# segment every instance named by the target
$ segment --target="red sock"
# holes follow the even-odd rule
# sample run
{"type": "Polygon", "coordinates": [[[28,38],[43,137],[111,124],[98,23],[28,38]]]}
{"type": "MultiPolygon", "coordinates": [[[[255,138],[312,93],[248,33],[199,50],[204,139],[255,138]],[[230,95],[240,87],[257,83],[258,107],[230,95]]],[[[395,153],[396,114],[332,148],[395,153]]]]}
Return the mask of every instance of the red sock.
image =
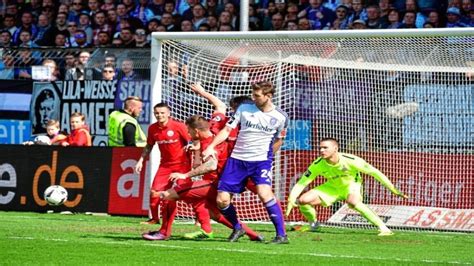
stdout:
{"type": "Polygon", "coordinates": [[[167,236],[170,236],[172,231],[172,225],[174,221],[177,212],[176,203],[175,201],[163,201],[163,203],[162,210],[163,208],[162,217],[162,225],[160,229],[160,233],[167,236]]]}
{"type": "Polygon", "coordinates": [[[193,206],[197,219],[201,225],[201,229],[207,233],[213,232],[212,231],[212,229],[210,221],[210,215],[208,210],[205,205],[204,201],[201,202],[195,203],[194,202],[193,206]]]}
{"type": "Polygon", "coordinates": [[[150,195],[150,210],[152,217],[152,219],[158,221],[159,219],[158,208],[161,201],[159,197],[151,197],[150,195]]]}

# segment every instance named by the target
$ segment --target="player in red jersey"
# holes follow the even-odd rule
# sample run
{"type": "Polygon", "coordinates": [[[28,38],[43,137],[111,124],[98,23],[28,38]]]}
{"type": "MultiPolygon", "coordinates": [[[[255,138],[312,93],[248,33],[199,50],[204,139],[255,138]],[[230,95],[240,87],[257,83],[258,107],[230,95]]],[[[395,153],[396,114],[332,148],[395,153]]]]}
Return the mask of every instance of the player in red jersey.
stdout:
{"type": "MultiPolygon", "coordinates": [[[[185,234],[184,237],[189,239],[204,238],[213,238],[212,227],[211,229],[210,218],[232,229],[232,224],[222,215],[217,207],[216,199],[217,193],[217,181],[220,174],[223,169],[228,157],[227,143],[224,142],[216,146],[217,156],[208,158],[209,159],[202,163],[199,155],[196,159],[201,162],[197,167],[186,173],[172,173],[170,177],[171,181],[185,180],[193,177],[202,175],[202,180],[182,183],[166,191],[153,191],[154,194],[165,200],[182,200],[194,207],[198,220],[201,225],[201,230],[197,232],[185,234]]],[[[214,135],[210,130],[210,123],[203,117],[199,115],[190,116],[186,121],[187,129],[193,140],[199,140],[201,148],[207,148],[207,145],[212,142],[214,135]]],[[[250,239],[254,241],[263,241],[263,237],[244,225],[243,227],[250,239]]]]}
{"type": "MultiPolygon", "coordinates": [[[[143,165],[143,161],[150,153],[155,143],[157,143],[160,151],[161,157],[159,168],[153,180],[151,191],[163,191],[172,187],[173,183],[168,177],[172,172],[185,173],[190,170],[190,160],[189,156],[185,150],[186,146],[191,139],[189,135],[185,124],[175,120],[170,117],[170,107],[165,103],[159,103],[154,106],[154,115],[158,122],[151,125],[148,130],[147,143],[135,167],[137,173],[141,172],[143,165]]],[[[143,235],[144,238],[150,237],[153,240],[164,240],[168,239],[171,233],[171,228],[176,212],[176,202],[164,200],[162,206],[162,225],[159,231],[150,232],[143,235]]],[[[155,223],[159,220],[158,213],[158,207],[160,203],[161,199],[150,192],[150,209],[153,217],[147,223],[151,224],[155,223]]],[[[178,184],[191,180],[177,180],[178,184]]]]}

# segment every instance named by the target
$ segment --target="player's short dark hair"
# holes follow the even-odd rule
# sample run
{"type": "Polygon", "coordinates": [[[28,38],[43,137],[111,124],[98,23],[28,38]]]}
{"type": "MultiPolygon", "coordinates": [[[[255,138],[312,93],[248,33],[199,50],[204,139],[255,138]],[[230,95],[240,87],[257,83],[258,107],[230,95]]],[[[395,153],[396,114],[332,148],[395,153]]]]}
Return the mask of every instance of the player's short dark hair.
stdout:
{"type": "Polygon", "coordinates": [[[229,102],[229,106],[233,109],[236,110],[242,103],[251,102],[252,102],[252,100],[250,96],[236,96],[232,98],[231,98],[229,102]]]}
{"type": "Polygon", "coordinates": [[[160,108],[164,107],[170,110],[171,109],[167,103],[163,102],[156,104],[153,108],[153,109],[160,108]]]}
{"type": "Polygon", "coordinates": [[[207,120],[203,116],[199,115],[195,115],[188,117],[185,122],[185,124],[191,128],[196,129],[206,130],[209,129],[209,124],[207,120]]]}
{"type": "Polygon", "coordinates": [[[326,141],[330,141],[335,143],[338,148],[339,146],[339,142],[336,138],[328,137],[326,138],[321,139],[320,143],[321,142],[326,141]]]}
{"type": "Polygon", "coordinates": [[[269,94],[274,95],[276,91],[274,87],[272,82],[268,81],[261,81],[263,82],[259,82],[252,84],[252,90],[262,90],[262,92],[264,95],[269,94]]]}

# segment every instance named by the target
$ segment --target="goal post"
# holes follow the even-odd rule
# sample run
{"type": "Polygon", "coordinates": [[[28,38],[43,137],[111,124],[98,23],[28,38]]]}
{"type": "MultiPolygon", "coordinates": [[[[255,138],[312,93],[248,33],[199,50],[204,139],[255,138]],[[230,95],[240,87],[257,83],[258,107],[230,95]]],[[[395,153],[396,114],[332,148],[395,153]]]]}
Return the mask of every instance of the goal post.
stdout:
{"type": "MultiPolygon", "coordinates": [[[[307,167],[318,155],[319,140],[325,136],[339,139],[342,151],[360,156],[386,174],[395,185],[411,197],[407,200],[398,199],[370,176],[364,176],[364,201],[385,220],[389,227],[434,230],[474,231],[474,86],[474,28],[451,28],[446,29],[429,29],[310,31],[153,33],[151,67],[153,104],[164,101],[171,105],[173,117],[183,121],[192,114],[212,115],[212,106],[189,89],[189,83],[199,82],[209,91],[227,103],[231,97],[251,94],[250,84],[269,79],[276,87],[275,103],[289,115],[288,133],[282,148],[275,158],[274,177],[274,190],[284,209],[289,191],[307,167]]],[[[326,208],[317,208],[319,220],[328,225],[368,228],[367,222],[343,203],[326,208]]],[[[269,221],[268,215],[257,197],[247,191],[234,198],[241,219],[249,221],[269,221]]],[[[180,202],[178,217],[193,217],[192,209],[180,202]]],[[[296,209],[287,221],[302,222],[302,215],[296,209]]],[[[152,154],[150,174],[155,173],[159,162],[152,154]]],[[[322,184],[323,178],[319,177],[310,187],[322,184]]]]}

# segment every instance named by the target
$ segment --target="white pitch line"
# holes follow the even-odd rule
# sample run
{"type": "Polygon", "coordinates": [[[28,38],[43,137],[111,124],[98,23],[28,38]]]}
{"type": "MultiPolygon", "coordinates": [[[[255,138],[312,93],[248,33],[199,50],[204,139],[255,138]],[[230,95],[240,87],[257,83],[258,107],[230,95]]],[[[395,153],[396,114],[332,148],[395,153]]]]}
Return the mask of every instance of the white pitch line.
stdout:
{"type": "MultiPolygon", "coordinates": [[[[323,253],[313,253],[293,252],[288,253],[284,255],[305,256],[333,258],[341,258],[363,260],[393,261],[409,263],[414,263],[418,262],[438,264],[448,264],[471,265],[473,263],[468,263],[456,261],[446,261],[424,260],[417,261],[397,258],[370,257],[349,255],[338,255],[323,253]]],[[[213,247],[214,248],[202,247],[197,247],[181,246],[170,244],[162,244],[157,242],[143,241],[142,245],[173,249],[193,250],[212,251],[220,251],[232,253],[253,253],[271,255],[280,255],[282,253],[270,251],[238,249],[233,249],[213,247]]],[[[65,239],[36,238],[32,237],[22,237],[10,236],[6,239],[34,240],[39,240],[69,242],[69,240],[65,239]]],[[[113,245],[117,245],[136,246],[137,243],[107,241],[100,241],[86,240],[86,242],[113,245]]]]}

